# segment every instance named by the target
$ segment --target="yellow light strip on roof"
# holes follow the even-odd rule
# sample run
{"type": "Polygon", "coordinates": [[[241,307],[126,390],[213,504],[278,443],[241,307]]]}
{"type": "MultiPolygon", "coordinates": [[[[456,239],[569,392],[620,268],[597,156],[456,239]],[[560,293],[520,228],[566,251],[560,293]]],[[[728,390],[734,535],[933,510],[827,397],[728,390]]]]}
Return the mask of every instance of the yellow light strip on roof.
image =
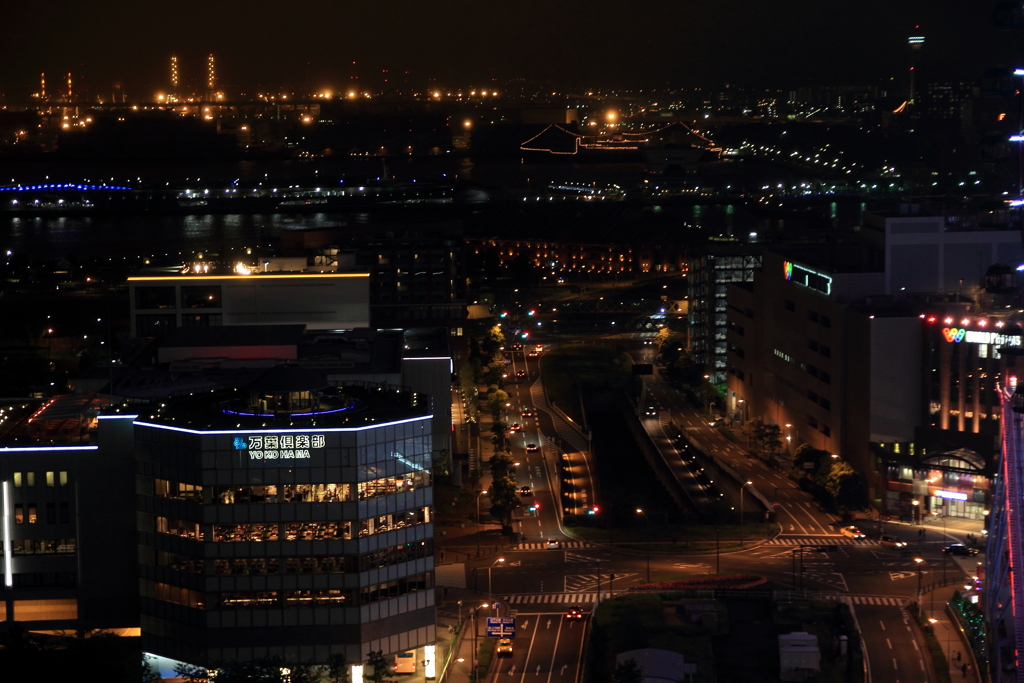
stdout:
{"type": "Polygon", "coordinates": [[[223,275],[183,274],[163,276],[143,276],[129,277],[127,281],[168,281],[189,279],[220,280],[269,279],[323,278],[344,278],[369,277],[369,273],[313,273],[309,274],[277,274],[223,275]]]}

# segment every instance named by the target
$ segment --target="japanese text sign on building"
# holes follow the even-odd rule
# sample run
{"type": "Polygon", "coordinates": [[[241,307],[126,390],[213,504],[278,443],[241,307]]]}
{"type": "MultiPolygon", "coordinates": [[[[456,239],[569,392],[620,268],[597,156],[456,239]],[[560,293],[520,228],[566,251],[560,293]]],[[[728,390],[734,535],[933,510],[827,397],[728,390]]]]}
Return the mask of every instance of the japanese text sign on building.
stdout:
{"type": "Polygon", "coordinates": [[[324,434],[289,434],[271,435],[252,435],[235,437],[233,443],[235,450],[248,452],[250,460],[284,460],[307,459],[311,457],[311,450],[324,449],[326,440],[324,434]]]}

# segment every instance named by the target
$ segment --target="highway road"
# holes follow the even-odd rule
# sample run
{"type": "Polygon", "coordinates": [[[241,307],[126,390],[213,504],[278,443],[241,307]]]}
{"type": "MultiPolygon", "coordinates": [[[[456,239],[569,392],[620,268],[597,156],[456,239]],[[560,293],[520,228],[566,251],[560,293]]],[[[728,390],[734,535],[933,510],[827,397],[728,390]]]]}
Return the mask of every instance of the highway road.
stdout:
{"type": "MultiPolygon", "coordinates": [[[[868,655],[873,680],[915,683],[927,681],[923,649],[910,625],[904,604],[915,595],[920,579],[925,585],[942,578],[944,560],[939,548],[956,537],[942,538],[942,530],[930,526],[928,540],[902,551],[881,548],[873,539],[850,539],[838,534],[837,518],[819,510],[812,498],[779,473],[745,454],[743,448],[717,433],[671,386],[657,378],[648,379],[648,397],[658,406],[657,428],[664,430],[670,419],[750,481],[771,500],[777,500],[782,534],[758,547],[721,556],[657,553],[652,556],[585,544],[565,536],[559,525],[552,477],[557,470],[548,458],[560,458],[554,425],[547,414],[523,418],[520,410],[533,408],[530,389],[539,376],[539,358],[527,357],[535,342],[509,354],[509,422],[519,422],[523,428],[510,438],[519,486],[531,486],[534,496],[523,498],[525,504],[540,503],[540,509],[532,513],[525,507],[516,513],[516,530],[523,532],[525,541],[497,556],[470,561],[470,579],[480,595],[490,595],[504,617],[516,610],[518,631],[513,654],[495,663],[496,681],[574,682],[580,661],[584,623],[564,619],[565,611],[577,604],[590,619],[599,586],[606,596],[613,575],[615,593],[646,581],[648,560],[653,579],[707,573],[757,573],[765,576],[778,588],[847,596],[859,622],[868,655]],[[539,451],[526,452],[527,443],[540,445],[539,451]],[[556,548],[548,548],[548,538],[559,542],[556,548]],[[818,549],[834,545],[836,551],[822,552],[818,549]]],[[[572,453],[577,488],[588,493],[588,503],[594,504],[589,468],[581,453],[572,453]]],[[[949,577],[972,574],[977,558],[947,559],[946,572],[949,577]]],[[[614,339],[641,360],[652,351],[640,340],[614,339]]],[[[885,530],[916,542],[916,530],[889,524],[885,530]]],[[[882,533],[875,524],[871,533],[882,533]]]]}

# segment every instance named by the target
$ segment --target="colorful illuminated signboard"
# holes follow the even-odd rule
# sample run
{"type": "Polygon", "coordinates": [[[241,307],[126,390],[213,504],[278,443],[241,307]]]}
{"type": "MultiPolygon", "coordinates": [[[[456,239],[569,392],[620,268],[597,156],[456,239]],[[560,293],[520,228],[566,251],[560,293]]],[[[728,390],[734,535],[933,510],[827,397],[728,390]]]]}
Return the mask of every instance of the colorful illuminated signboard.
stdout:
{"type": "Polygon", "coordinates": [[[827,295],[831,294],[832,277],[815,271],[795,263],[788,261],[783,261],[785,279],[804,286],[827,295]]]}
{"type": "Polygon", "coordinates": [[[935,492],[935,496],[945,499],[965,501],[967,500],[967,494],[965,493],[954,492],[939,490],[935,492]]]}
{"type": "Polygon", "coordinates": [[[1022,335],[1006,335],[995,332],[976,330],[968,330],[964,328],[948,328],[943,328],[942,333],[947,342],[957,343],[962,342],[974,344],[988,344],[1007,347],[1022,347],[1022,335]]]}
{"type": "Polygon", "coordinates": [[[306,435],[302,434],[267,434],[259,435],[236,436],[233,441],[234,449],[240,451],[248,451],[249,460],[286,460],[307,459],[311,457],[311,451],[323,449],[325,445],[325,436],[321,434],[306,435]]]}

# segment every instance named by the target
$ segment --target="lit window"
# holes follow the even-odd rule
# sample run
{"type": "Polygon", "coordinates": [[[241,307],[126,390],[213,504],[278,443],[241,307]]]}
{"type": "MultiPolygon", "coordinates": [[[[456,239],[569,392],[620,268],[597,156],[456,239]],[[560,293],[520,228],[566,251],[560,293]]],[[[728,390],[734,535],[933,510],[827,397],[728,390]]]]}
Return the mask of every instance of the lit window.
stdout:
{"type": "Polygon", "coordinates": [[[22,487],[22,472],[13,472],[13,485],[18,488],[22,487]]]}
{"type": "Polygon", "coordinates": [[[52,471],[46,471],[46,487],[55,487],[55,473],[52,471]]]}

